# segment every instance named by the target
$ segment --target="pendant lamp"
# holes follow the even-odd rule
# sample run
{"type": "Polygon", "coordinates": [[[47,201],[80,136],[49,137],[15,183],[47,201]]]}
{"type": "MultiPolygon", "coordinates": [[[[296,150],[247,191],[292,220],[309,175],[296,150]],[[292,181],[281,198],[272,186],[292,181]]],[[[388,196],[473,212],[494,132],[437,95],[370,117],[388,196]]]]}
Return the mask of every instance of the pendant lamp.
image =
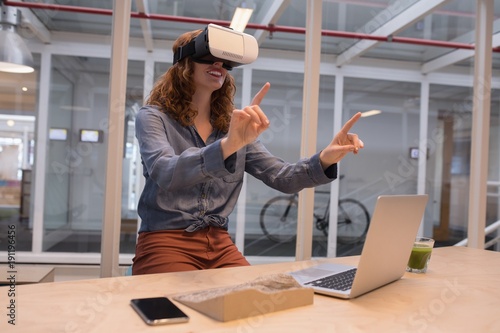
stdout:
{"type": "Polygon", "coordinates": [[[17,33],[17,27],[20,22],[20,13],[15,7],[5,6],[2,2],[1,6],[0,17],[0,71],[15,73],[30,73],[34,71],[34,64],[32,55],[24,41],[17,33]]]}

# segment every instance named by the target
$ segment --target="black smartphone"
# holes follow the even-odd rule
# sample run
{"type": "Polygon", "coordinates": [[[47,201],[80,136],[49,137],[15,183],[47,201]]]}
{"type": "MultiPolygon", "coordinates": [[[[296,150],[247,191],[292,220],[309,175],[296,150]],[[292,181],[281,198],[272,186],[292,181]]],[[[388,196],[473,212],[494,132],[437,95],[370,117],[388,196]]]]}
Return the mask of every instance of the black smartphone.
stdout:
{"type": "Polygon", "coordinates": [[[166,297],[155,297],[151,298],[131,299],[131,305],[141,317],[148,325],[153,325],[170,324],[187,322],[190,318],[182,311],[170,300],[166,297]]]}

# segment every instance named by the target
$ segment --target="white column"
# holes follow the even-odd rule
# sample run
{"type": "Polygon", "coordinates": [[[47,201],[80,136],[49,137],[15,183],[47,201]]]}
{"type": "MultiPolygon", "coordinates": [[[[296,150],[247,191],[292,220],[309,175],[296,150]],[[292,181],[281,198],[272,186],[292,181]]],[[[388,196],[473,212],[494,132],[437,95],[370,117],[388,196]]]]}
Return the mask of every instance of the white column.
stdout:
{"type": "Polygon", "coordinates": [[[108,104],[109,110],[108,140],[107,153],[106,176],[101,253],[101,277],[110,277],[120,275],[118,268],[119,262],[119,252],[121,217],[121,193],[124,134],[127,70],[131,4],[131,0],[114,0],[113,7],[112,43],[109,100],[108,104]]]}
{"type": "MultiPolygon", "coordinates": [[[[143,95],[145,100],[150,93],[153,88],[154,84],[155,76],[154,69],[155,62],[152,54],[148,52],[144,61],[143,95]]],[[[136,147],[136,179],[135,184],[136,202],[136,208],[145,185],[145,179],[142,173],[143,169],[139,146],[137,139],[134,134],[134,144],[136,147]]],[[[139,230],[141,221],[141,217],[138,217],[137,222],[137,231],[139,230]]]]}
{"type": "MultiPolygon", "coordinates": [[[[424,79],[421,83],[420,102],[419,147],[418,169],[417,180],[417,193],[422,194],[426,193],[426,175],[427,147],[428,125],[429,103],[429,95],[430,85],[428,80],[424,79]]],[[[419,237],[424,235],[424,225],[425,224],[421,223],[418,233],[419,237]]],[[[428,204],[429,205],[433,204],[430,201],[428,204]]]]}
{"type": "MultiPolygon", "coordinates": [[[[338,212],[339,190],[339,179],[331,183],[330,192],[330,211],[328,240],[327,257],[336,257],[337,253],[337,240],[338,212]]],[[[332,127],[333,128],[332,137],[341,130],[343,123],[343,114],[344,76],[340,74],[335,77],[334,117],[332,127]]],[[[341,171],[340,167],[341,163],[338,164],[338,176],[340,176],[341,171]]]]}
{"type": "Polygon", "coordinates": [[[43,238],[44,208],[45,188],[46,168],[47,170],[48,123],[50,86],[51,64],[51,54],[44,49],[41,55],[39,95],[39,105],[36,123],[36,155],[33,175],[34,177],[34,192],[31,197],[33,200],[33,204],[30,215],[30,220],[33,221],[33,230],[32,251],[35,255],[41,253],[43,249],[43,238]]]}
{"type": "Polygon", "coordinates": [[[488,168],[489,134],[491,93],[492,49],[492,38],[493,16],[494,11],[493,4],[493,0],[477,0],[475,50],[473,110],[471,148],[471,163],[469,197],[468,238],[468,246],[476,248],[484,248],[485,241],[486,199],[488,168]]]}
{"type": "MultiPolygon", "coordinates": [[[[247,178],[247,174],[245,173],[243,181],[243,185],[241,191],[237,204],[236,222],[235,239],[235,243],[238,248],[244,254],[245,229],[246,219],[247,178]]],[[[251,104],[252,94],[251,90],[252,86],[252,75],[253,73],[251,68],[245,67],[243,70],[241,95],[242,105],[235,107],[243,107],[251,104]]]]}
{"type": "MultiPolygon", "coordinates": [[[[306,23],[305,50],[304,70],[303,101],[301,149],[301,157],[310,157],[316,152],[318,113],[319,83],[319,74],[321,55],[321,33],[322,11],[322,0],[307,0],[306,23]]],[[[305,260],[311,258],[312,250],[313,215],[314,211],[314,188],[302,190],[299,194],[298,219],[297,230],[296,253],[296,260],[305,260]]]]}

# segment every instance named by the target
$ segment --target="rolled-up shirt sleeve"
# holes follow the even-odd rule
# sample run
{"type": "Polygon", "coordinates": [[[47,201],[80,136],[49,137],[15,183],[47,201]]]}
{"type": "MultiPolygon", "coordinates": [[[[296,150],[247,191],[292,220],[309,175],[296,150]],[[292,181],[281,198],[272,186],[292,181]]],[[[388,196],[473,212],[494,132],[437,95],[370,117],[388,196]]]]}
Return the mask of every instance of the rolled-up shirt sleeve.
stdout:
{"type": "Polygon", "coordinates": [[[206,181],[210,178],[220,178],[232,174],[226,167],[219,140],[202,147],[193,147],[192,140],[186,139],[193,136],[192,129],[182,126],[176,122],[168,121],[167,115],[154,108],[142,108],[136,117],[136,135],[144,168],[144,175],[150,177],[162,188],[168,190],[175,190],[176,188],[188,186],[206,181]]]}
{"type": "Polygon", "coordinates": [[[326,184],[337,178],[337,164],[333,164],[325,170],[322,168],[319,157],[319,153],[314,154],[312,157],[302,159],[295,163],[289,163],[279,158],[274,156],[258,141],[252,144],[247,146],[246,155],[247,162],[246,165],[246,171],[269,186],[284,193],[295,193],[305,188],[326,184]]]}

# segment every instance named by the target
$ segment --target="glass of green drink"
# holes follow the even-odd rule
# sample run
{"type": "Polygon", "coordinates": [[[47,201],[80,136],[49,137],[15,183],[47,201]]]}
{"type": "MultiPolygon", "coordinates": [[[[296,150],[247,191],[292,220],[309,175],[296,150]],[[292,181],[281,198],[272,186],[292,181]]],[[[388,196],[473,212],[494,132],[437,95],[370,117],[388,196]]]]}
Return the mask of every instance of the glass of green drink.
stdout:
{"type": "Polygon", "coordinates": [[[417,237],[415,240],[410,257],[408,262],[406,272],[422,273],[426,273],[431,254],[434,244],[434,239],[425,237],[417,237]]]}

